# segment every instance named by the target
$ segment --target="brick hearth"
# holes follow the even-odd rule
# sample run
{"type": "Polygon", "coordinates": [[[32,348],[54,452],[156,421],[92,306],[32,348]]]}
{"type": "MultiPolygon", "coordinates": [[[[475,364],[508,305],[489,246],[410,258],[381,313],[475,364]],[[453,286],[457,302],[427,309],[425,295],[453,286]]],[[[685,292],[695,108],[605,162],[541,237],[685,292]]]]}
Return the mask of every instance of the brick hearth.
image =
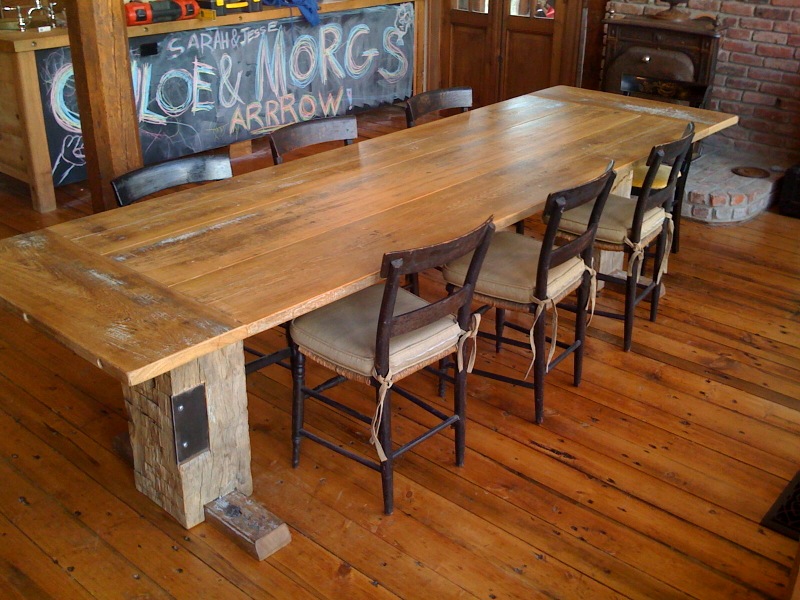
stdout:
{"type": "Polygon", "coordinates": [[[775,198],[778,188],[778,182],[790,164],[785,160],[776,162],[775,157],[764,154],[744,153],[728,149],[705,147],[702,154],[692,164],[682,211],[683,217],[712,224],[727,224],[739,222],[752,218],[766,209],[775,198]],[[768,178],[749,178],[734,174],[731,169],[737,167],[758,167],[769,172],[768,178]]]}

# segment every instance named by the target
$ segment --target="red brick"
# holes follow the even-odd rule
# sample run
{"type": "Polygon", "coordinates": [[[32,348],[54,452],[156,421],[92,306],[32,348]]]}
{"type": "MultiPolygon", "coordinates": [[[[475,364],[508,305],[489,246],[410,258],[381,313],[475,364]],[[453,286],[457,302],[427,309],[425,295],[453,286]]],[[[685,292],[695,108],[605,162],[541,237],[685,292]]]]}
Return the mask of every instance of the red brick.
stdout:
{"type": "Polygon", "coordinates": [[[754,16],[755,6],[742,2],[724,2],[721,7],[721,12],[727,14],[743,16],[754,16]]]}
{"type": "Polygon", "coordinates": [[[740,26],[743,28],[748,29],[769,31],[773,30],[773,20],[768,19],[746,18],[741,18],[740,21],[740,26]]]}
{"type": "Polygon", "coordinates": [[[745,194],[737,193],[730,193],[730,206],[736,206],[741,205],[745,203],[747,199],[745,194]]]}
{"type": "Polygon", "coordinates": [[[711,193],[709,201],[710,205],[715,207],[718,206],[723,206],[727,204],[728,198],[727,194],[711,193]]]}
{"type": "Polygon", "coordinates": [[[757,47],[757,44],[751,41],[737,40],[725,39],[721,45],[722,49],[732,52],[735,52],[751,54],[755,52],[757,47]]]}
{"type": "Polygon", "coordinates": [[[740,116],[753,114],[755,107],[742,104],[738,102],[729,102],[721,101],[719,104],[719,110],[726,113],[735,114],[740,116]]]}
{"type": "Polygon", "coordinates": [[[691,216],[699,219],[706,220],[711,217],[711,209],[704,207],[700,206],[696,206],[692,208],[691,216]]]}
{"type": "Polygon", "coordinates": [[[797,74],[800,69],[800,60],[789,60],[773,58],[765,58],[763,64],[764,67],[797,74]]]}
{"type": "Polygon", "coordinates": [[[748,77],[752,78],[759,81],[781,82],[784,74],[779,71],[768,69],[752,67],[748,72],[748,77]]]}
{"type": "Polygon", "coordinates": [[[694,191],[690,191],[688,195],[688,199],[689,203],[693,204],[702,205],[706,203],[707,197],[705,193],[694,191]]]}
{"type": "Polygon", "coordinates": [[[800,122],[800,116],[793,115],[786,111],[775,108],[757,107],[754,110],[753,115],[761,120],[768,121],[775,124],[779,124],[792,125],[800,122]]]}
{"type": "MultiPolygon", "coordinates": [[[[727,39],[744,40],[750,40],[754,38],[754,33],[750,30],[741,29],[735,28],[737,29],[729,29],[725,32],[725,36],[727,39]]],[[[770,34],[766,32],[759,32],[759,34],[766,35],[770,34]]]]}
{"type": "Polygon", "coordinates": [[[739,18],[727,16],[720,15],[719,19],[721,27],[726,30],[740,27],[739,26],[739,18]]]}
{"type": "Polygon", "coordinates": [[[746,66],[727,62],[725,63],[718,63],[717,72],[718,73],[731,76],[738,76],[743,77],[748,75],[749,68],[746,66]]]}
{"type": "Polygon", "coordinates": [[[789,85],[798,86],[800,87],[800,74],[782,73],[780,81],[785,84],[789,85]]]}
{"type": "Polygon", "coordinates": [[[792,34],[796,34],[800,33],[800,23],[796,22],[776,22],[775,24],[774,31],[779,32],[783,32],[792,34]]]}
{"type": "Polygon", "coordinates": [[[796,113],[800,114],[800,101],[786,98],[778,98],[776,101],[776,107],[784,110],[796,112],[796,113]]]}
{"type": "Polygon", "coordinates": [[[760,91],[766,94],[770,94],[777,97],[784,98],[789,98],[800,99],[800,88],[789,85],[770,83],[762,83],[760,91]]]}
{"type": "Polygon", "coordinates": [[[782,46],[770,44],[759,44],[756,49],[756,55],[761,56],[776,58],[788,59],[794,57],[794,48],[787,46],[782,46]]]}
{"type": "Polygon", "coordinates": [[[789,21],[792,17],[792,11],[789,9],[769,7],[755,7],[754,16],[759,18],[772,20],[775,21],[789,21]]]}
{"type": "Polygon", "coordinates": [[[691,9],[701,11],[710,11],[719,12],[721,4],[721,0],[690,0],[687,6],[691,9]]]}
{"type": "Polygon", "coordinates": [[[737,125],[737,126],[730,128],[725,129],[726,136],[735,140],[744,140],[749,139],[749,135],[748,131],[741,127],[737,125]]]}
{"type": "Polygon", "coordinates": [[[727,88],[720,89],[715,89],[714,94],[715,98],[722,100],[736,101],[737,102],[741,101],[743,93],[742,91],[735,90],[727,88]]]}
{"type": "Polygon", "coordinates": [[[775,149],[782,149],[786,151],[795,151],[800,149],[800,128],[795,128],[794,132],[790,131],[783,131],[779,134],[759,133],[754,133],[749,141],[751,141],[765,145],[775,149]]]}
{"type": "MultiPolygon", "coordinates": [[[[763,31],[753,32],[752,41],[775,44],[786,44],[788,39],[788,34],[784,33],[769,32],[763,31]]],[[[730,37],[730,31],[726,34],[730,37]]]]}
{"type": "Polygon", "coordinates": [[[746,91],[743,95],[742,101],[746,103],[762,105],[773,106],[775,102],[775,97],[771,95],[755,92],[746,91]]]}
{"type": "Polygon", "coordinates": [[[758,91],[761,85],[759,81],[749,78],[744,78],[728,77],[726,87],[734,89],[737,89],[753,91],[758,91]]]}
{"type": "Polygon", "coordinates": [[[772,0],[772,5],[777,7],[784,6],[792,8],[797,8],[797,0],[772,0]]]}
{"type": "MultiPolygon", "coordinates": [[[[730,54],[730,62],[734,63],[743,64],[751,66],[762,66],[765,64],[765,60],[763,58],[747,54],[735,53],[730,54]]],[[[771,60],[780,60],[778,59],[768,59],[771,60]]]]}
{"type": "Polygon", "coordinates": [[[796,34],[792,35],[788,35],[787,41],[787,45],[788,44],[795,47],[800,47],[800,34],[796,34]]]}

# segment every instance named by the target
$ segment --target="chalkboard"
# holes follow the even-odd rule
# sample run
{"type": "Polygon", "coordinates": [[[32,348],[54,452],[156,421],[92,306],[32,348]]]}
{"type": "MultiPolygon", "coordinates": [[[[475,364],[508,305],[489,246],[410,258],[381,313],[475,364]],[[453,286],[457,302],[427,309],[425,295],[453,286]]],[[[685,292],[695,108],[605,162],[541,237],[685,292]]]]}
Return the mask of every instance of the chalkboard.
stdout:
{"type": "MultiPolygon", "coordinates": [[[[281,125],[313,118],[346,114],[411,96],[414,58],[413,4],[408,3],[321,14],[321,23],[313,27],[299,17],[134,38],[130,40],[132,77],[144,162],[150,164],[257,137],[281,125]]],[[[69,47],[36,51],[45,123],[55,186],[86,179],[81,130],[69,47]]]]}

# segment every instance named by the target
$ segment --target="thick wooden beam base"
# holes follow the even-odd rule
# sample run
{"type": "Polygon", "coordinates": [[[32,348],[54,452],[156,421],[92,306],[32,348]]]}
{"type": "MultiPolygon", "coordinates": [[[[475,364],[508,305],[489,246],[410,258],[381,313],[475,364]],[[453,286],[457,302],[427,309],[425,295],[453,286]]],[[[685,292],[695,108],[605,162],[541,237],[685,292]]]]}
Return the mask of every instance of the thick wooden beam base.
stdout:
{"type": "Polygon", "coordinates": [[[233,492],[206,505],[205,513],[209,521],[223,531],[233,536],[238,543],[259,560],[263,560],[291,542],[291,536],[288,526],[281,520],[258,503],[238,492],[233,492]]]}
{"type": "Polygon", "coordinates": [[[239,342],[211,353],[139,385],[123,387],[129,419],[129,430],[133,456],[136,487],[174,517],[187,529],[205,520],[204,506],[213,500],[237,490],[246,495],[252,494],[252,482],[243,347],[239,342]],[[176,458],[171,400],[176,395],[204,384],[209,438],[208,449],[180,464],[176,458]]]}

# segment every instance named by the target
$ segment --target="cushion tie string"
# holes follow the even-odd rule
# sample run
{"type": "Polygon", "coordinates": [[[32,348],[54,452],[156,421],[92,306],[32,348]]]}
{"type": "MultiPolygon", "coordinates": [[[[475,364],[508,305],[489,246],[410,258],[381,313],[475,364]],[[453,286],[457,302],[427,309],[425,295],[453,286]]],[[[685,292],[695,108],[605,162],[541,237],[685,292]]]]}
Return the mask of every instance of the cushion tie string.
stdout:
{"type": "Polygon", "coordinates": [[[457,344],[457,364],[459,372],[463,370],[464,366],[463,356],[464,352],[464,346],[467,340],[471,339],[473,341],[472,348],[468,361],[466,369],[467,373],[471,373],[473,369],[477,354],[477,336],[481,320],[481,315],[477,313],[472,313],[469,328],[460,335],[457,344]]]}
{"type": "Polygon", "coordinates": [[[674,221],[671,213],[667,212],[666,214],[667,226],[667,238],[664,255],[656,277],[656,284],[660,283],[662,277],[665,272],[667,272],[668,260],[671,250],[671,246],[673,241],[674,229],[674,221]]]}
{"type": "Polygon", "coordinates": [[[370,443],[375,446],[376,451],[381,462],[385,462],[387,459],[385,452],[378,438],[378,432],[382,418],[383,409],[386,396],[393,383],[393,379],[394,375],[390,369],[385,376],[381,376],[373,367],[372,377],[379,382],[378,401],[376,409],[370,426],[371,428],[370,443]]]}
{"type": "Polygon", "coordinates": [[[548,304],[552,306],[553,310],[553,322],[550,348],[547,360],[546,372],[549,372],[549,365],[555,353],[558,324],[558,319],[556,303],[553,298],[547,298],[543,301],[536,298],[532,298],[532,302],[537,305],[533,322],[529,331],[529,340],[532,353],[532,361],[523,379],[527,378],[533,368],[536,356],[536,351],[534,339],[534,328],[540,316],[546,308],[548,304]]]}
{"type": "Polygon", "coordinates": [[[589,312],[589,318],[587,322],[587,327],[591,322],[595,311],[597,290],[597,273],[593,266],[585,265],[585,269],[590,275],[591,279],[589,296],[587,299],[587,303],[586,308],[589,312]]]}
{"type": "Polygon", "coordinates": [[[642,264],[644,260],[646,246],[640,242],[634,243],[626,236],[624,239],[624,243],[632,249],[632,253],[629,259],[627,273],[629,277],[633,276],[633,269],[635,263],[636,265],[636,279],[638,279],[641,274],[642,264]]]}

